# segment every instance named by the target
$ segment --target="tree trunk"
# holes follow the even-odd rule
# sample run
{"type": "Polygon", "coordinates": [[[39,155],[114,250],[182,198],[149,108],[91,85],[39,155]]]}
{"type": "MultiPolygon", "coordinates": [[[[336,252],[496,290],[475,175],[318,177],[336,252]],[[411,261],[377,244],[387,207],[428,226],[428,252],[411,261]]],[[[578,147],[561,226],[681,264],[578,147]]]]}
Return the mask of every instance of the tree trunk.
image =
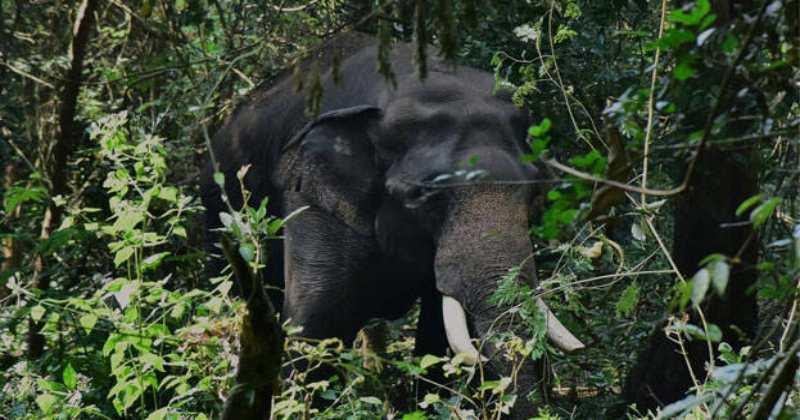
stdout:
{"type": "Polygon", "coordinates": [[[235,278],[239,285],[247,304],[247,313],[244,317],[239,333],[240,343],[239,362],[234,386],[225,403],[224,409],[220,420],[259,419],[271,419],[271,398],[278,390],[278,378],[281,368],[284,343],[284,337],[275,309],[263,289],[260,276],[256,275],[240,255],[227,236],[223,235],[221,241],[224,255],[230,264],[235,278]]]}
{"type": "MultiPolygon", "coordinates": [[[[10,234],[14,230],[9,227],[13,224],[13,220],[19,215],[19,206],[5,216],[5,220],[6,228],[3,230],[10,235],[2,239],[2,253],[3,259],[0,265],[0,274],[4,277],[10,274],[19,264],[20,255],[17,243],[10,234]]],[[[14,163],[10,158],[3,170],[3,188],[5,192],[12,186],[16,180],[16,172],[14,163]]],[[[6,282],[0,282],[0,300],[8,296],[10,290],[6,286],[6,282]]]]}
{"type": "MultiPolygon", "coordinates": [[[[707,322],[715,324],[721,328],[724,340],[738,350],[755,333],[757,310],[755,295],[747,291],[756,280],[757,241],[751,226],[734,224],[740,220],[734,213],[739,204],[747,198],[759,192],[751,161],[735,154],[708,149],[697,166],[698,173],[690,189],[677,203],[675,214],[673,257],[683,276],[690,278],[700,267],[698,263],[709,254],[720,253],[730,256],[740,255],[740,263],[732,267],[727,289],[724,297],[713,296],[702,306],[707,322]]],[[[640,356],[626,384],[625,397],[641,410],[651,409],[681,399],[692,384],[686,360],[690,361],[692,369],[701,381],[705,378],[705,365],[708,361],[708,344],[698,340],[686,342],[687,357],[681,356],[679,346],[665,336],[662,323],[653,333],[640,356]]],[[[696,312],[691,312],[689,322],[695,325],[702,324],[696,312]]]]}
{"type": "MultiPolygon", "coordinates": [[[[59,128],[52,154],[52,161],[46,171],[49,181],[49,196],[51,200],[46,209],[41,225],[40,240],[47,241],[60,224],[64,209],[52,202],[52,197],[67,194],[67,165],[68,159],[76,145],[79,144],[82,134],[75,121],[78,97],[80,92],[86,49],[94,22],[94,14],[98,4],[98,0],[84,0],[78,9],[73,30],[71,54],[71,63],[60,95],[59,128]]],[[[38,359],[44,353],[44,337],[40,334],[41,323],[29,319],[28,353],[29,359],[38,359]]],[[[45,271],[45,255],[36,255],[34,265],[33,286],[40,290],[47,290],[50,285],[50,277],[45,271]]]]}
{"type": "MultiPolygon", "coordinates": [[[[677,201],[674,215],[673,258],[683,277],[690,278],[701,268],[699,262],[709,254],[720,253],[735,258],[725,294],[722,298],[710,290],[702,307],[707,322],[719,326],[723,333],[723,339],[738,350],[754,336],[757,328],[757,307],[756,296],[748,291],[757,279],[758,239],[747,219],[735,216],[736,208],[746,199],[758,193],[757,166],[750,151],[726,151],[707,147],[700,155],[688,189],[677,201]]],[[[679,400],[693,384],[689,371],[689,365],[701,383],[706,377],[706,363],[715,363],[709,360],[708,343],[699,340],[685,341],[686,355],[681,355],[679,345],[668,339],[663,330],[666,323],[662,323],[651,335],[626,382],[624,394],[627,401],[636,404],[638,409],[644,411],[679,400]]],[[[717,25],[725,25],[742,10],[749,10],[750,1],[739,2],[718,0],[712,1],[714,12],[718,15],[717,25]]],[[[688,323],[700,326],[702,322],[697,311],[690,311],[688,323]]],[[[734,80],[727,90],[729,96],[741,88],[734,80]]],[[[748,127],[728,127],[741,133],[748,127]]],[[[730,109],[732,104],[723,104],[722,109],[730,109]]]]}

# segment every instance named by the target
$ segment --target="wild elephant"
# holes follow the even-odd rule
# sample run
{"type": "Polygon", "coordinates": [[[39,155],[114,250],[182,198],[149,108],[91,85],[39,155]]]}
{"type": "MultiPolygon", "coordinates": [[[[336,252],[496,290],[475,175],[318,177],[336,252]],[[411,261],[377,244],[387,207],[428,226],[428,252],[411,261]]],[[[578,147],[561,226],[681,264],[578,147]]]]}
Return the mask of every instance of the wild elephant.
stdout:
{"type": "MultiPolygon", "coordinates": [[[[429,58],[427,79],[421,80],[415,71],[412,46],[399,44],[390,52],[395,84],[376,72],[378,48],[373,39],[353,35],[344,45],[359,45],[341,64],[336,78],[331,68],[322,77],[323,96],[318,117],[306,117],[306,95],[297,92],[290,76],[255,94],[250,102],[239,108],[212,141],[213,152],[226,179],[226,193],[237,206],[242,201],[235,173],[242,165],[252,165],[244,181],[254,203],[269,195],[271,212],[279,217],[302,207],[308,207],[285,225],[285,241],[271,243],[267,277],[270,282],[284,284],[282,317],[303,328],[302,334],[311,338],[338,337],[348,342],[372,318],[395,319],[404,315],[419,298],[421,309],[416,338],[416,353],[443,354],[448,346],[475,364],[483,354],[490,371],[501,374],[509,369],[489,344],[479,352],[470,338],[486,338],[502,310],[488,301],[510,268],[521,265],[519,280],[533,285],[536,280],[528,225],[535,191],[529,181],[537,178],[537,168],[520,160],[527,149],[528,114],[512,104],[506,94],[494,94],[493,74],[429,58]]],[[[210,242],[214,241],[213,229],[220,227],[219,213],[224,207],[210,165],[203,174],[202,185],[210,242]]],[[[549,338],[568,351],[583,346],[547,310],[549,338]]],[[[517,376],[523,392],[532,390],[535,373],[533,367],[517,376]]],[[[531,407],[520,401],[512,418],[531,414],[531,407]]]]}

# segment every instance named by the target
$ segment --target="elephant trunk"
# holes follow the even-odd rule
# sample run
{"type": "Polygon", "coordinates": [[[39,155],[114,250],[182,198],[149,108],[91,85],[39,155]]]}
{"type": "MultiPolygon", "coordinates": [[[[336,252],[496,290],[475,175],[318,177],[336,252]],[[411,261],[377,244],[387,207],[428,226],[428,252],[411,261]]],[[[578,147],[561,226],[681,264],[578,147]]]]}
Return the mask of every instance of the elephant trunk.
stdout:
{"type": "MultiPolygon", "coordinates": [[[[453,352],[463,353],[465,362],[472,363],[484,360],[491,376],[512,376],[515,380],[516,394],[520,396],[511,417],[533,415],[533,409],[524,397],[533,389],[537,376],[534,364],[530,362],[517,370],[491,342],[491,335],[514,329],[522,339],[530,338],[530,333],[519,327],[519,319],[514,320],[513,314],[493,303],[492,296],[511,268],[520,267],[516,281],[535,287],[535,272],[532,256],[532,248],[528,234],[528,219],[527,192],[519,188],[497,185],[480,185],[455,190],[457,204],[451,208],[438,236],[435,269],[437,288],[443,294],[442,307],[447,338],[453,352]],[[473,339],[480,339],[480,347],[475,346],[473,339]]],[[[547,317],[548,335],[555,345],[567,351],[581,349],[584,345],[558,321],[544,302],[540,300],[536,303],[547,317]]]]}

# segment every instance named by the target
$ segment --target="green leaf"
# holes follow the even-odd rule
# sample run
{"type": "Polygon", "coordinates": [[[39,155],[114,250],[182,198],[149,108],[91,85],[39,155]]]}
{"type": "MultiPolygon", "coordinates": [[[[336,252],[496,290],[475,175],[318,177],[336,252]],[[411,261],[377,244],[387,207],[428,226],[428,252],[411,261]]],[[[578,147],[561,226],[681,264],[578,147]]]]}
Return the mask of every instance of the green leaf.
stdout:
{"type": "Polygon", "coordinates": [[[741,216],[747,210],[752,207],[763,199],[763,194],[757,194],[748,198],[741,203],[737,208],[735,212],[735,216],[741,216]]]}
{"type": "Polygon", "coordinates": [[[709,0],[698,0],[693,7],[688,13],[683,10],[674,10],[670,12],[668,19],[670,22],[679,23],[688,26],[695,26],[703,23],[703,19],[711,10],[711,6],[709,0]]]}
{"type": "Polygon", "coordinates": [[[85,329],[86,333],[91,332],[93,328],[96,324],[98,319],[96,315],[90,313],[84,315],[80,317],[79,322],[81,326],[85,329]]]}
{"type": "Polygon", "coordinates": [[[722,333],[718,326],[714,324],[708,324],[708,332],[699,327],[691,324],[683,324],[675,327],[676,331],[682,332],[692,337],[706,341],[719,342],[722,338],[722,333]]]}
{"type": "Polygon", "coordinates": [[[224,188],[225,184],[225,175],[220,172],[215,172],[213,176],[214,181],[216,184],[222,188],[224,188]]]}
{"type": "Polygon", "coordinates": [[[254,247],[250,244],[243,244],[238,249],[239,253],[244,260],[249,263],[253,261],[255,257],[255,251],[254,247]]]}
{"type": "Polygon", "coordinates": [[[154,369],[161,372],[165,372],[164,366],[164,362],[163,358],[159,356],[152,353],[146,352],[141,355],[140,358],[144,365],[148,365],[153,366],[154,369]]]}
{"type": "Polygon", "coordinates": [[[443,360],[442,359],[436,356],[428,354],[427,354],[422,357],[422,358],[420,362],[420,366],[422,369],[426,369],[429,367],[441,362],[443,360]]]}
{"type": "Polygon", "coordinates": [[[728,33],[725,38],[721,47],[723,52],[727,54],[731,54],[735,52],[738,48],[739,43],[738,39],[734,34],[728,33]]]}
{"type": "Polygon", "coordinates": [[[479,390],[482,391],[488,390],[492,390],[496,388],[500,385],[500,381],[498,380],[494,380],[492,381],[485,381],[479,386],[479,390]]]}
{"type": "Polygon", "coordinates": [[[402,420],[427,420],[428,418],[425,413],[425,412],[418,410],[413,412],[409,413],[403,415],[402,420]]]}
{"type": "Polygon", "coordinates": [[[149,416],[145,419],[148,420],[164,420],[169,413],[169,409],[168,407],[164,407],[155,411],[148,415],[149,416]]]}
{"type": "Polygon", "coordinates": [[[635,308],[639,300],[639,296],[640,288],[636,282],[632,282],[623,292],[616,304],[616,311],[618,315],[629,316],[635,308]]]}
{"type": "Polygon", "coordinates": [[[37,305],[32,308],[31,309],[30,314],[32,319],[37,322],[42,319],[46,311],[44,307],[40,305],[37,305]]]}
{"type": "Polygon", "coordinates": [[[164,187],[160,189],[158,196],[161,199],[167,201],[171,203],[177,203],[178,193],[178,189],[174,187],[168,186],[170,187],[164,187]]]}
{"type": "Polygon", "coordinates": [[[118,267],[122,264],[126,262],[135,252],[135,248],[131,246],[126,246],[115,253],[114,262],[115,266],[118,267]]]}
{"type": "Polygon", "coordinates": [[[695,34],[684,29],[674,28],[667,31],[662,38],[658,40],[657,45],[665,50],[674,49],[684,44],[691,43],[695,41],[695,34]]]}
{"type": "Polygon", "coordinates": [[[379,399],[373,396],[368,396],[366,397],[360,397],[359,400],[365,403],[373,405],[383,405],[383,402],[379,399]]]}
{"type": "Polygon", "coordinates": [[[541,137],[548,133],[552,125],[550,118],[545,118],[537,125],[531,126],[528,131],[530,136],[536,138],[541,137]]]}
{"type": "Polygon", "coordinates": [[[64,385],[70,390],[74,390],[77,385],[77,373],[69,362],[62,372],[62,377],[64,385]]]}
{"type": "Polygon", "coordinates": [[[183,238],[186,239],[187,237],[186,229],[182,226],[175,226],[173,232],[175,235],[183,238]]]}
{"type": "Polygon", "coordinates": [[[119,215],[112,228],[114,232],[127,232],[133,229],[137,225],[144,220],[144,216],[143,212],[137,211],[126,211],[119,215]]]}
{"type": "Polygon", "coordinates": [[[711,274],[712,284],[719,296],[724,296],[725,291],[728,283],[730,272],[730,265],[725,261],[718,260],[711,263],[708,268],[709,268],[711,274]]]}
{"type": "Polygon", "coordinates": [[[705,297],[709,287],[710,283],[710,274],[708,270],[703,268],[696,273],[692,279],[692,290],[691,299],[694,307],[698,307],[705,297]]]}
{"type": "Polygon", "coordinates": [[[146,257],[142,262],[142,269],[145,271],[152,270],[156,268],[161,264],[162,260],[170,254],[169,252],[163,252],[155,254],[146,257]]]}
{"type": "Polygon", "coordinates": [[[57,402],[57,398],[50,394],[43,394],[38,396],[37,396],[35,400],[37,404],[43,413],[49,414],[53,408],[54,404],[57,402]]]}
{"type": "Polygon", "coordinates": [[[682,81],[686,80],[693,76],[696,72],[692,66],[690,60],[683,60],[678,63],[673,71],[673,75],[677,80],[682,81]]]}
{"type": "Polygon", "coordinates": [[[205,304],[205,306],[211,311],[216,314],[220,313],[223,302],[219,297],[213,297],[210,299],[205,304]]]}
{"type": "Polygon", "coordinates": [[[752,211],[750,215],[750,219],[756,229],[760,228],[769,218],[771,216],[775,209],[781,201],[781,198],[777,197],[773,197],[768,200],[757,207],[752,211]]]}
{"type": "Polygon", "coordinates": [[[8,215],[14,211],[17,206],[27,202],[41,202],[46,196],[46,190],[41,187],[20,187],[14,186],[9,188],[4,192],[3,203],[5,213],[8,215]]]}

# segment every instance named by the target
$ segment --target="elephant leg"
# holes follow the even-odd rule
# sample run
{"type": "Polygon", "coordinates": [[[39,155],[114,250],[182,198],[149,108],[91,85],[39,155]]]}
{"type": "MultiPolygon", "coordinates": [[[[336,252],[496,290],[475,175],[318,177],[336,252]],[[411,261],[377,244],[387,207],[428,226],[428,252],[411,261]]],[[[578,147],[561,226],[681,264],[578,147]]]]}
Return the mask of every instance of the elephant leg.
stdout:
{"type": "Polygon", "coordinates": [[[422,295],[420,307],[420,314],[417,327],[415,349],[414,354],[417,356],[428,354],[439,356],[445,355],[448,346],[445,333],[442,310],[442,296],[431,288],[422,295]]]}
{"type": "MultiPolygon", "coordinates": [[[[416,333],[415,347],[414,352],[415,356],[422,356],[429,354],[436,356],[445,356],[448,346],[443,322],[442,303],[442,296],[434,290],[432,281],[431,287],[426,289],[421,298],[419,318],[416,333]]],[[[416,388],[417,400],[422,400],[427,393],[439,393],[442,389],[432,383],[444,384],[446,380],[441,364],[437,364],[428,368],[424,376],[426,380],[421,380],[416,388]]]]}
{"type": "Polygon", "coordinates": [[[321,209],[311,206],[286,225],[284,250],[285,279],[286,283],[283,318],[295,326],[302,327],[301,336],[309,338],[340,338],[347,344],[351,343],[367,319],[366,307],[371,304],[364,295],[373,276],[373,261],[379,260],[373,240],[355,232],[345,224],[321,209]]]}

